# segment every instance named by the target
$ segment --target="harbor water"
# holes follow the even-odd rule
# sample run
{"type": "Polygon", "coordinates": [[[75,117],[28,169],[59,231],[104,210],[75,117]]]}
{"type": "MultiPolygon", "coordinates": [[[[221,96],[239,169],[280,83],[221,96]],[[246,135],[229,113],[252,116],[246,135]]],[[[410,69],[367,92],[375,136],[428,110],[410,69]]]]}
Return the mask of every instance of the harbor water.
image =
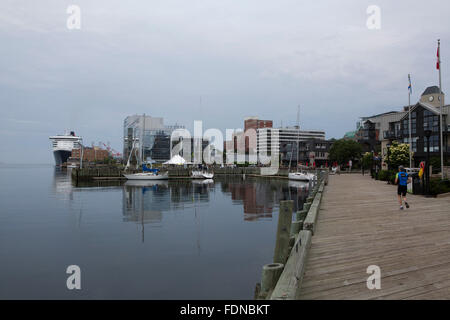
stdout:
{"type": "Polygon", "coordinates": [[[294,210],[300,210],[308,195],[309,184],[280,179],[234,176],[217,176],[212,180],[174,180],[148,182],[103,181],[85,182],[76,186],[72,183],[69,172],[56,169],[49,165],[33,166],[1,165],[0,176],[0,299],[253,299],[255,284],[260,281],[262,265],[272,262],[273,257],[278,216],[278,205],[281,200],[294,200],[294,210]],[[81,271],[81,290],[68,290],[66,283],[69,276],[66,272],[69,265],[78,265],[81,271]]]}

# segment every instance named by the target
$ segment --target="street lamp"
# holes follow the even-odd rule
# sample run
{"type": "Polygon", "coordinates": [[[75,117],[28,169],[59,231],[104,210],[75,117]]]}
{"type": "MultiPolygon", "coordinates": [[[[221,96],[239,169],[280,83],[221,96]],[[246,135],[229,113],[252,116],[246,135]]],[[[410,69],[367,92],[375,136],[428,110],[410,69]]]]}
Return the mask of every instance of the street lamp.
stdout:
{"type": "Polygon", "coordinates": [[[430,184],[430,172],[429,174],[430,159],[429,155],[430,151],[430,142],[429,144],[431,133],[432,135],[432,130],[431,130],[428,129],[424,131],[424,133],[427,139],[427,150],[426,167],[425,165],[426,170],[425,174],[426,178],[426,195],[429,195],[430,193],[430,188],[429,190],[430,184]]]}
{"type": "Polygon", "coordinates": [[[391,144],[388,144],[386,145],[387,149],[387,169],[389,172],[390,168],[390,150],[391,144]]]}

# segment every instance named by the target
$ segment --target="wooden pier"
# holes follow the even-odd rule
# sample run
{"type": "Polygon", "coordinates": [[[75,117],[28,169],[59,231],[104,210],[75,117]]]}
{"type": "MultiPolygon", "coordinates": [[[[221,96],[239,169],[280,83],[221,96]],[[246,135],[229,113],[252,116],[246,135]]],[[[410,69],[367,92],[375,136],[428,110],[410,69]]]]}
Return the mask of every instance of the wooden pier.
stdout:
{"type": "Polygon", "coordinates": [[[399,210],[395,186],[371,179],[369,174],[365,176],[353,174],[329,176],[329,185],[324,190],[318,218],[307,259],[305,272],[300,290],[299,299],[450,299],[450,198],[427,198],[417,195],[408,195],[409,209],[399,210]],[[367,286],[368,273],[367,268],[372,265],[380,266],[381,274],[381,288],[369,290],[367,286]]]}

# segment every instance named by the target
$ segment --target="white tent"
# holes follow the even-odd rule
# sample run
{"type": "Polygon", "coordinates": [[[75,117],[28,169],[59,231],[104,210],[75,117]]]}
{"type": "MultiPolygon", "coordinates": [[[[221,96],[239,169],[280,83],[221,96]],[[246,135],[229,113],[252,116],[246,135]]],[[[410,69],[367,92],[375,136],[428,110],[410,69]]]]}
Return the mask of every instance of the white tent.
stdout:
{"type": "Polygon", "coordinates": [[[189,164],[188,163],[184,158],[179,155],[176,155],[173,157],[168,161],[164,162],[164,164],[182,165],[187,164],[189,164]]]}

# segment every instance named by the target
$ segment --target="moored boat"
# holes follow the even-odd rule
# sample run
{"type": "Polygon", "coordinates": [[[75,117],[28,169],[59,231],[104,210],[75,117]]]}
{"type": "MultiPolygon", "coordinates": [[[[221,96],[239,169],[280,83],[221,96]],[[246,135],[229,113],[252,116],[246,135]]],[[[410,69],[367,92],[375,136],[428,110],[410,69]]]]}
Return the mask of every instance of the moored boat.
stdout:
{"type": "Polygon", "coordinates": [[[214,173],[206,172],[207,171],[194,170],[191,174],[191,178],[196,179],[212,179],[214,177],[214,173]]]}
{"type": "Polygon", "coordinates": [[[168,172],[161,173],[158,171],[154,172],[143,172],[131,174],[124,174],[125,177],[130,180],[167,180],[168,178],[168,172]]]}
{"type": "Polygon", "coordinates": [[[291,180],[304,181],[312,181],[316,180],[316,175],[311,173],[301,172],[293,172],[288,174],[288,178],[291,180]]]}

